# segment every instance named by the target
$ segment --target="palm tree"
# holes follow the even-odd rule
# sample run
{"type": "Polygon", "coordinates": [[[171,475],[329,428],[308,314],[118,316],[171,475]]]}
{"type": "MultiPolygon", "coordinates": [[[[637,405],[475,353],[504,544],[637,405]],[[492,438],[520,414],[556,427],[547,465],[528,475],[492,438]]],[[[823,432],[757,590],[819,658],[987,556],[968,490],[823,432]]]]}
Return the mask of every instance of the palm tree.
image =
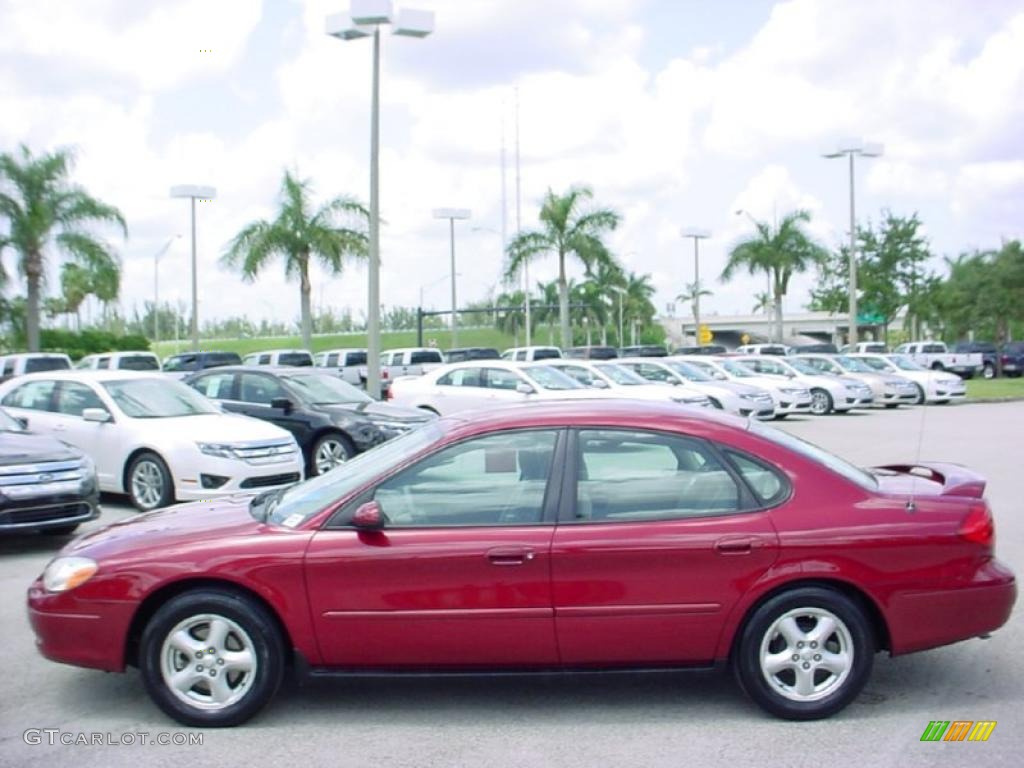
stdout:
{"type": "Polygon", "coordinates": [[[314,256],[325,269],[335,275],[341,274],[345,257],[364,258],[367,254],[367,236],[364,230],[369,214],[362,204],[349,197],[339,196],[313,210],[311,183],[307,180],[297,178],[287,170],[282,183],[280,205],[276,218],[271,221],[263,219],[249,223],[231,241],[221,261],[226,265],[240,268],[244,280],[252,282],[273,257],[283,257],[286,278],[298,277],[300,286],[301,331],[304,348],[310,349],[312,334],[310,264],[314,256]],[[338,222],[346,218],[353,226],[343,226],[338,222]]]}
{"type": "Polygon", "coordinates": [[[693,311],[694,317],[695,337],[697,334],[697,325],[698,321],[697,312],[697,304],[699,299],[713,295],[713,292],[700,286],[697,282],[686,284],[684,291],[676,297],[676,300],[682,304],[689,302],[693,311]]]}
{"type": "Polygon", "coordinates": [[[765,291],[755,293],[755,304],[752,309],[753,314],[766,313],[772,309],[773,303],[770,292],[765,291]]]}
{"type": "Polygon", "coordinates": [[[553,345],[555,341],[554,336],[554,325],[559,316],[558,303],[559,289],[557,281],[551,281],[547,283],[537,282],[537,288],[540,295],[531,314],[531,319],[538,323],[546,323],[548,327],[548,344],[553,345]]]}
{"type": "Polygon", "coordinates": [[[541,229],[520,233],[508,244],[507,255],[506,277],[511,280],[525,264],[542,255],[553,253],[558,257],[559,312],[561,331],[561,343],[563,347],[571,346],[569,307],[569,291],[566,270],[566,257],[575,256],[582,264],[589,275],[600,262],[615,263],[603,242],[601,236],[617,227],[621,217],[610,209],[581,210],[584,203],[594,196],[588,187],[572,187],[563,195],[557,195],[550,190],[546,194],[540,213],[541,229]]]}
{"type": "Polygon", "coordinates": [[[651,298],[656,294],[656,289],[652,283],[652,276],[648,274],[638,275],[630,271],[626,276],[625,286],[626,290],[625,301],[625,312],[630,317],[631,337],[631,344],[636,345],[636,328],[638,323],[641,327],[649,326],[653,321],[657,313],[651,298]]]}
{"type": "Polygon", "coordinates": [[[496,299],[498,306],[516,308],[498,314],[496,321],[496,328],[505,333],[513,335],[513,346],[518,346],[519,334],[520,329],[525,327],[525,296],[522,291],[515,290],[498,295],[496,299]]]}
{"type": "Polygon", "coordinates": [[[74,262],[69,262],[62,265],[61,274],[62,297],[67,313],[75,315],[75,330],[81,330],[80,308],[91,289],[90,275],[87,269],[74,262]]]}
{"type": "Polygon", "coordinates": [[[775,228],[766,222],[755,221],[756,234],[737,243],[730,251],[727,264],[722,273],[721,280],[726,281],[732,278],[738,270],[745,268],[750,274],[768,273],[771,279],[777,336],[776,340],[781,342],[783,333],[782,301],[787,292],[791,277],[825,261],[829,253],[805,232],[801,225],[808,223],[811,218],[809,211],[799,209],[784,216],[775,228]]]}
{"type": "Polygon", "coordinates": [[[35,156],[25,144],[17,152],[0,154],[0,218],[7,220],[8,232],[0,237],[0,252],[9,247],[17,254],[19,270],[26,280],[26,336],[29,351],[39,351],[40,304],[41,290],[45,282],[47,253],[53,246],[70,259],[87,267],[116,260],[109,245],[89,230],[91,224],[116,224],[126,238],[127,229],[124,217],[118,209],[91,196],[81,187],[70,182],[69,177],[74,165],[74,153],[67,148],[35,156]]]}

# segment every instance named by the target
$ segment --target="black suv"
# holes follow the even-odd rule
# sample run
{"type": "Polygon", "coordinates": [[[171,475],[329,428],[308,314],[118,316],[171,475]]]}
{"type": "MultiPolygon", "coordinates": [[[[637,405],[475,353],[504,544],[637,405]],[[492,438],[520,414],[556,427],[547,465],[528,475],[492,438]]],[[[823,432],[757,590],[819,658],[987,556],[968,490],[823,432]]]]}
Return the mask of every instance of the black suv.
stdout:
{"type": "Polygon", "coordinates": [[[302,449],[306,462],[308,476],[319,475],[343,463],[353,456],[414,428],[435,417],[427,412],[379,402],[336,376],[310,368],[241,367],[234,366],[219,368],[190,376],[184,382],[221,405],[225,410],[269,421],[291,432],[302,449]]]}
{"type": "Polygon", "coordinates": [[[674,350],[673,355],[720,355],[728,353],[727,348],[721,345],[700,345],[698,346],[682,346],[674,350]]]}
{"type": "Polygon", "coordinates": [[[999,351],[996,345],[991,342],[976,341],[970,342],[957,342],[950,351],[954,353],[981,354],[983,363],[982,376],[986,379],[994,378],[999,370],[999,351]]]}
{"type": "Polygon", "coordinates": [[[1020,377],[1024,371],[1024,341],[1017,341],[1013,342],[1008,342],[1003,345],[1000,355],[1001,372],[1008,377],[1020,377]]]}
{"type": "Polygon", "coordinates": [[[614,347],[604,346],[580,346],[567,349],[563,354],[563,358],[576,359],[607,360],[618,358],[618,352],[614,347]]]}
{"type": "Polygon", "coordinates": [[[70,534],[83,522],[94,519],[99,515],[98,486],[93,462],[81,452],[54,438],[28,433],[19,421],[0,409],[0,532],[39,531],[62,535],[70,534]]]}
{"type": "Polygon", "coordinates": [[[639,345],[635,346],[629,346],[621,348],[620,351],[622,357],[664,357],[668,356],[668,351],[664,346],[658,345],[639,345]]]}

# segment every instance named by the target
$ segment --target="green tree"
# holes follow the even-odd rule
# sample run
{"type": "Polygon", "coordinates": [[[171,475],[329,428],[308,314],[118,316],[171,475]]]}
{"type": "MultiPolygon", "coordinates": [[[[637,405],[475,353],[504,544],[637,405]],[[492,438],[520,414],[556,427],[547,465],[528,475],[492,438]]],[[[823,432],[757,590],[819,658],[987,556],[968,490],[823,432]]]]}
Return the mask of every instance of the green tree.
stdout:
{"type": "Polygon", "coordinates": [[[752,313],[757,314],[763,313],[767,314],[772,309],[773,303],[770,292],[764,291],[755,293],[754,297],[755,303],[752,309],[752,313]]]}
{"type": "MultiPolygon", "coordinates": [[[[556,279],[547,283],[537,283],[537,288],[539,295],[536,300],[537,304],[533,306],[531,313],[531,319],[538,324],[543,323],[547,325],[548,331],[548,344],[555,345],[554,325],[559,321],[559,287],[556,279]]],[[[572,289],[572,281],[570,281],[570,289],[572,289]]]]}
{"type": "Polygon", "coordinates": [[[812,267],[826,261],[829,253],[804,231],[803,225],[807,224],[811,218],[809,211],[799,210],[786,215],[774,226],[766,222],[756,221],[754,235],[739,241],[730,251],[727,262],[720,279],[727,282],[739,271],[745,269],[750,275],[767,273],[771,280],[777,340],[781,342],[783,333],[783,299],[787,293],[792,276],[806,271],[812,267]]]}
{"type": "MultiPolygon", "coordinates": [[[[638,275],[630,271],[626,276],[626,289],[624,313],[628,319],[631,330],[631,344],[635,344],[638,330],[643,340],[647,331],[653,324],[657,311],[652,300],[656,290],[652,282],[652,276],[648,274],[638,275]]],[[[664,334],[659,332],[660,339],[664,339],[664,334]]]]}
{"type": "Polygon", "coordinates": [[[304,348],[311,348],[312,327],[310,265],[314,258],[333,275],[341,274],[347,257],[366,257],[368,239],[365,231],[369,214],[363,205],[350,197],[339,196],[314,209],[310,182],[296,177],[286,170],[281,188],[278,213],[273,220],[257,220],[246,225],[229,244],[222,258],[224,265],[240,269],[243,279],[252,282],[273,258],[280,257],[284,260],[286,280],[298,277],[300,289],[301,334],[304,348]]]}
{"type": "Polygon", "coordinates": [[[541,225],[540,229],[520,233],[509,243],[507,253],[506,278],[513,279],[524,265],[543,255],[554,254],[558,257],[559,312],[561,331],[561,346],[568,347],[572,344],[569,310],[569,288],[566,270],[568,257],[574,257],[582,263],[588,275],[602,262],[611,263],[615,261],[602,240],[603,236],[617,227],[621,217],[614,211],[606,208],[583,210],[585,204],[592,199],[594,193],[587,187],[572,187],[563,195],[557,195],[549,189],[543,202],[539,217],[541,225]]]}
{"type": "Polygon", "coordinates": [[[23,144],[16,152],[0,154],[0,217],[7,221],[7,234],[0,236],[0,252],[9,248],[16,254],[19,270],[26,281],[26,337],[29,351],[38,351],[40,347],[40,300],[45,281],[47,254],[54,248],[70,260],[89,268],[117,260],[110,246],[89,228],[96,224],[114,224],[127,236],[127,227],[123,216],[118,209],[94,198],[69,178],[74,166],[74,153],[67,148],[36,156],[23,144]]]}
{"type": "Polygon", "coordinates": [[[697,314],[697,307],[698,299],[711,296],[713,292],[700,286],[697,282],[686,284],[685,290],[676,297],[676,300],[682,304],[690,303],[693,312],[695,329],[698,321],[697,314]]]}

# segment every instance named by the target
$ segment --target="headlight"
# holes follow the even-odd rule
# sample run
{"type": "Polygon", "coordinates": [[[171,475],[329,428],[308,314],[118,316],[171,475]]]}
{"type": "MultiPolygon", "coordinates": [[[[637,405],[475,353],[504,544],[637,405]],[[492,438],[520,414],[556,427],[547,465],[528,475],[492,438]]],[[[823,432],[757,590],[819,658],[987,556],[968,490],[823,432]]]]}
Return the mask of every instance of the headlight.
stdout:
{"type": "Polygon", "coordinates": [[[195,443],[201,452],[207,455],[224,458],[236,458],[234,451],[232,446],[226,444],[204,443],[195,443]]]}
{"type": "Polygon", "coordinates": [[[797,395],[801,394],[802,390],[797,388],[780,388],[779,392],[789,395],[797,395]]]}
{"type": "Polygon", "coordinates": [[[71,557],[59,557],[52,561],[46,568],[43,575],[43,583],[46,590],[50,592],[61,592],[70,590],[84,583],[94,575],[98,568],[97,563],[89,558],[73,556],[71,557]]]}

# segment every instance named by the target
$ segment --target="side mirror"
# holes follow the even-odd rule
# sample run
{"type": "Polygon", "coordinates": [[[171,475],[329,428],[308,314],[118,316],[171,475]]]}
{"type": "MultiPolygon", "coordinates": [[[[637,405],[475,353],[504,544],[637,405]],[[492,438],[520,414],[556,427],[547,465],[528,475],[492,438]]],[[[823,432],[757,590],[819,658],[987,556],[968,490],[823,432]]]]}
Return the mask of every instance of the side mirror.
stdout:
{"type": "Polygon", "coordinates": [[[23,430],[28,430],[29,423],[27,417],[21,417],[19,416],[14,418],[20,425],[23,430]]]}
{"type": "Polygon", "coordinates": [[[89,422],[104,423],[112,421],[111,415],[106,409],[100,408],[87,408],[82,411],[82,417],[84,420],[89,422]]]}
{"type": "Polygon", "coordinates": [[[366,531],[378,531],[384,528],[385,518],[378,501],[368,501],[357,508],[352,518],[352,524],[355,528],[366,531]]]}
{"type": "Polygon", "coordinates": [[[516,391],[521,394],[526,395],[534,394],[536,390],[531,385],[524,382],[519,382],[516,387],[516,391]]]}
{"type": "Polygon", "coordinates": [[[270,406],[275,409],[283,410],[285,413],[289,413],[292,409],[293,405],[292,401],[288,398],[284,397],[276,397],[271,400],[270,406]]]}

